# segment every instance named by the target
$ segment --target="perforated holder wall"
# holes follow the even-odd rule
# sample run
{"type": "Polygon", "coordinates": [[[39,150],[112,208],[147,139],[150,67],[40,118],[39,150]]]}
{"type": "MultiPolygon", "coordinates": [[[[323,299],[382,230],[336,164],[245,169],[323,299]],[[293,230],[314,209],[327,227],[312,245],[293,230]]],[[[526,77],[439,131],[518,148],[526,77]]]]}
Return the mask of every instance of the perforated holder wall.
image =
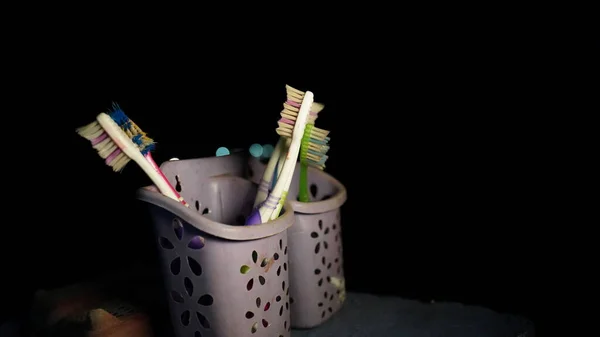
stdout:
{"type": "Polygon", "coordinates": [[[191,206],[187,208],[175,201],[147,188],[138,190],[138,198],[148,203],[155,229],[157,246],[159,250],[173,325],[177,337],[289,337],[291,328],[289,299],[290,293],[287,229],[293,224],[294,218],[289,204],[284,205],[284,214],[274,221],[256,226],[237,226],[249,213],[256,194],[256,185],[240,176],[246,171],[247,160],[242,157],[233,156],[167,162],[160,166],[164,173],[191,206]]]}
{"type": "MultiPolygon", "coordinates": [[[[346,200],[347,196],[345,187],[338,181],[330,175],[322,171],[310,168],[308,176],[311,198],[311,202],[301,203],[290,197],[289,202],[295,213],[295,222],[293,227],[288,230],[288,234],[290,253],[290,274],[292,311],[291,316],[293,328],[311,328],[319,325],[328,319],[341,308],[345,297],[345,284],[343,266],[343,252],[341,234],[341,217],[340,208],[346,200]]],[[[249,159],[251,178],[256,184],[260,182],[265,166],[255,159],[249,159]]],[[[298,196],[299,167],[297,167],[293,181],[290,187],[289,196],[298,196]]]]}

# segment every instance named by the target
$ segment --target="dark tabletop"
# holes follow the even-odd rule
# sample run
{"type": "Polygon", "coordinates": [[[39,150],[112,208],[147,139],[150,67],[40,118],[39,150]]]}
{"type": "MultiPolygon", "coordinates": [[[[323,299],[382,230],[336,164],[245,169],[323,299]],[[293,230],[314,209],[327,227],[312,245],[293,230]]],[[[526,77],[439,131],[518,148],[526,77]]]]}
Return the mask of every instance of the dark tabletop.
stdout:
{"type": "Polygon", "coordinates": [[[457,303],[426,303],[394,297],[386,297],[356,293],[349,293],[342,309],[329,320],[318,327],[307,330],[293,330],[292,337],[419,337],[534,337],[534,330],[531,322],[519,316],[498,313],[486,308],[474,306],[468,306],[457,303]]]}
{"type": "MultiPolygon", "coordinates": [[[[304,330],[292,330],[292,337],[534,337],[534,329],[531,322],[519,316],[499,313],[483,307],[469,306],[456,303],[427,303],[395,297],[388,297],[357,293],[349,293],[341,310],[320,326],[312,329],[304,330]]],[[[16,337],[17,324],[8,323],[0,326],[0,337],[16,337]]]]}

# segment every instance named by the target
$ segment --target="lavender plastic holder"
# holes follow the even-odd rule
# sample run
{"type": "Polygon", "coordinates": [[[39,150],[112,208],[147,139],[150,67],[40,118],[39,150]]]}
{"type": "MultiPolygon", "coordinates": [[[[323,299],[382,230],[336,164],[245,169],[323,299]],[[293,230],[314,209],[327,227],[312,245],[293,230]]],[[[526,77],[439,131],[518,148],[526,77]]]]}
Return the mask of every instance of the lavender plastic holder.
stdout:
{"type": "Polygon", "coordinates": [[[176,337],[289,337],[291,332],[289,296],[290,292],[287,231],[295,220],[289,203],[284,205],[283,214],[276,220],[256,226],[240,226],[250,212],[256,193],[256,185],[243,178],[247,169],[247,158],[240,155],[227,156],[164,162],[161,166],[161,170],[189,204],[190,208],[147,188],[138,189],[137,197],[148,204],[155,231],[171,318],[176,337]]]}
{"type": "MultiPolygon", "coordinates": [[[[311,201],[306,203],[297,201],[298,189],[300,167],[297,165],[288,196],[288,201],[295,213],[295,223],[288,231],[291,295],[290,300],[292,307],[291,318],[292,328],[311,328],[319,325],[326,321],[340,309],[345,297],[345,287],[343,263],[343,249],[341,233],[341,213],[340,209],[347,199],[347,193],[345,187],[337,180],[327,173],[317,169],[309,168],[308,175],[310,190],[311,201]]],[[[251,178],[255,184],[259,184],[266,166],[256,159],[252,157],[249,161],[250,166],[251,178]]]]}

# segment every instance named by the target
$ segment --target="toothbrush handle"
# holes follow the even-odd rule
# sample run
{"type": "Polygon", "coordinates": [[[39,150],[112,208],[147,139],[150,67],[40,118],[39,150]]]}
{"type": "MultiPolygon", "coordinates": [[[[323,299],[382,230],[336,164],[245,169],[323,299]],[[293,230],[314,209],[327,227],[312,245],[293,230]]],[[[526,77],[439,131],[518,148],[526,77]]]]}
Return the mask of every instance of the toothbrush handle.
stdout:
{"type": "Polygon", "coordinates": [[[189,207],[189,205],[170,183],[164,174],[153,159],[149,151],[144,157],[154,170],[164,182],[162,189],[159,188],[163,194],[165,194],[176,200],[180,201],[184,206],[189,207]],[[164,190],[167,190],[166,194],[164,190]]]}
{"type": "MultiPolygon", "coordinates": [[[[279,159],[278,163],[277,174],[277,179],[281,176],[281,173],[284,165],[285,159],[285,157],[281,156],[279,159]]],[[[289,149],[291,143],[291,139],[287,138],[283,149],[282,152],[283,153],[287,153],[287,152],[289,149]]],[[[272,185],[275,186],[277,180],[276,180],[275,180],[272,185]]]]}
{"type": "Polygon", "coordinates": [[[254,203],[254,207],[256,207],[266,199],[268,195],[271,186],[271,182],[273,179],[273,172],[275,171],[275,167],[280,157],[283,150],[284,140],[281,136],[273,152],[268,164],[262,177],[258,187],[258,191],[254,203]]]}
{"type": "Polygon", "coordinates": [[[308,179],[308,164],[306,164],[301,161],[300,166],[299,192],[299,201],[302,202],[309,202],[308,179]]]}
{"type": "Polygon", "coordinates": [[[286,202],[289,191],[289,187],[291,183],[293,176],[293,170],[291,173],[284,177],[285,181],[281,181],[284,187],[284,191],[282,192],[277,204],[275,208],[272,212],[270,216],[269,220],[274,220],[278,218],[281,211],[283,207],[283,204],[286,202]]]}

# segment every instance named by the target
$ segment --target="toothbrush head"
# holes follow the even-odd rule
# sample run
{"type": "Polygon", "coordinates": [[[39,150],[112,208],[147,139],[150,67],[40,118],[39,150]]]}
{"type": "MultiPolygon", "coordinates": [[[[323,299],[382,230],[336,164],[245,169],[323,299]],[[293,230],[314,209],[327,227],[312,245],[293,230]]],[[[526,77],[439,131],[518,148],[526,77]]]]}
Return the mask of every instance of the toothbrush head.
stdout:
{"type": "Polygon", "coordinates": [[[97,151],[99,156],[116,172],[120,171],[133,159],[126,152],[125,147],[135,147],[144,155],[148,153],[154,149],[154,141],[151,139],[129,119],[117,105],[113,103],[113,111],[108,114],[101,113],[95,121],[87,125],[77,128],[76,132],[81,136],[91,142],[93,148],[97,151]],[[100,123],[98,118],[101,118],[106,124],[109,129],[105,129],[100,123]],[[119,134],[117,141],[113,140],[114,135],[119,134]]]}
{"type": "MultiPolygon", "coordinates": [[[[304,97],[305,93],[286,84],[287,101],[283,103],[283,109],[280,114],[281,118],[278,122],[279,127],[275,130],[281,137],[291,138],[302,101],[304,97]]],[[[314,124],[319,112],[324,108],[323,104],[314,102],[311,106],[311,109],[307,120],[307,124],[314,124]]]]}
{"type": "Polygon", "coordinates": [[[149,152],[154,150],[155,146],[155,142],[150,138],[125,114],[118,104],[113,102],[112,106],[112,110],[108,112],[108,114],[122,130],[132,141],[132,142],[138,146],[138,147],[144,156],[149,152]]]}
{"type": "Polygon", "coordinates": [[[325,169],[325,163],[328,158],[326,154],[330,148],[328,144],[330,139],[328,136],[329,131],[317,128],[312,124],[307,124],[304,132],[300,154],[300,162],[321,170],[325,169]]]}

